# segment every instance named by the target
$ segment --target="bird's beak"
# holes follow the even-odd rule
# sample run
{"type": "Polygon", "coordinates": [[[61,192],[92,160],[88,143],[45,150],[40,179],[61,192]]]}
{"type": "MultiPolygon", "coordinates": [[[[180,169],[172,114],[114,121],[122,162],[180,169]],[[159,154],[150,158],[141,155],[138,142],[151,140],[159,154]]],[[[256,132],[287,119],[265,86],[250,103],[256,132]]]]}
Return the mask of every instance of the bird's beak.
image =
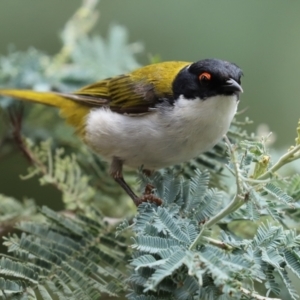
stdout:
{"type": "Polygon", "coordinates": [[[238,84],[235,80],[231,78],[232,79],[227,80],[225,84],[222,87],[222,89],[226,92],[239,92],[243,93],[243,90],[240,84],[238,84]]]}

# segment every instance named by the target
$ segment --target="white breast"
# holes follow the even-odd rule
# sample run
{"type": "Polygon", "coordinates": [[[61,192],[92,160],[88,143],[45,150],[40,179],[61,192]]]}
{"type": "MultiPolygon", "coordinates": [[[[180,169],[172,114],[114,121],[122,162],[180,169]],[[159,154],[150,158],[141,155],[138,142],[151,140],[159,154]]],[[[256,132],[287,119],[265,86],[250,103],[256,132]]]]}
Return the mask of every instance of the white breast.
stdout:
{"type": "Polygon", "coordinates": [[[213,147],[222,137],[227,131],[236,111],[238,102],[236,96],[216,96],[203,101],[199,99],[187,100],[182,97],[176,102],[174,107],[162,107],[151,113],[139,116],[134,116],[123,115],[113,112],[106,108],[100,108],[92,110],[87,117],[86,132],[86,141],[94,150],[107,159],[112,159],[112,157],[117,157],[124,161],[125,165],[136,168],[143,165],[145,169],[158,169],[186,161],[213,147]]]}

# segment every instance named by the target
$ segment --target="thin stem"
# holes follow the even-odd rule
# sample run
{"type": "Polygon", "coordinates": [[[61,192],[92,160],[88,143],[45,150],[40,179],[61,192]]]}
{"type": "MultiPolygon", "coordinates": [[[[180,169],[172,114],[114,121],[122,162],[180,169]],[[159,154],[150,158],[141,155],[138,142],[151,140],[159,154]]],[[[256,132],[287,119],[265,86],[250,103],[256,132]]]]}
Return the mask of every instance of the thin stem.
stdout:
{"type": "Polygon", "coordinates": [[[244,201],[241,201],[242,197],[241,196],[243,188],[242,183],[241,176],[235,150],[233,148],[227,136],[225,136],[225,140],[227,144],[232,163],[233,163],[234,168],[234,172],[236,179],[236,183],[237,189],[235,197],[232,200],[229,204],[220,211],[217,215],[212,218],[207,222],[205,224],[206,227],[209,227],[215,224],[224,217],[239,207],[244,204],[244,201]]]}
{"type": "Polygon", "coordinates": [[[236,183],[237,189],[236,194],[232,201],[217,214],[212,218],[205,223],[202,228],[200,232],[194,241],[189,248],[190,250],[194,249],[199,242],[205,229],[205,228],[213,226],[215,224],[224,217],[232,212],[237,209],[245,203],[244,198],[242,195],[243,188],[243,184],[241,178],[240,169],[239,171],[239,166],[235,150],[231,144],[228,138],[225,135],[225,140],[227,144],[229,153],[231,157],[231,160],[234,166],[234,170],[236,179],[236,183]]]}
{"type": "Polygon", "coordinates": [[[216,215],[208,221],[205,223],[205,227],[210,227],[212,226],[229,214],[244,204],[244,201],[241,201],[241,198],[239,194],[236,194],[232,201],[225,207],[216,215]]]}
{"type": "Polygon", "coordinates": [[[257,180],[261,180],[266,179],[271,176],[272,173],[274,173],[283,166],[288,163],[300,158],[300,153],[296,155],[293,154],[296,154],[299,150],[300,152],[300,145],[299,145],[297,146],[296,146],[285,154],[266,172],[257,178],[257,180]]]}
{"type": "Polygon", "coordinates": [[[249,296],[250,296],[254,299],[261,300],[282,300],[278,298],[271,298],[259,295],[242,287],[240,287],[241,292],[246,295],[249,296]]]}
{"type": "Polygon", "coordinates": [[[228,150],[231,157],[232,162],[234,166],[234,171],[236,176],[237,194],[241,194],[240,193],[242,189],[242,186],[240,177],[241,175],[239,170],[239,166],[235,151],[232,146],[227,136],[225,134],[225,140],[228,147],[228,150]]]}
{"type": "MultiPolygon", "coordinates": [[[[270,179],[261,180],[249,178],[247,178],[240,174],[240,178],[244,181],[251,183],[256,183],[260,184],[262,183],[266,183],[270,182],[270,179]]],[[[225,166],[229,172],[233,175],[235,175],[235,172],[227,165],[225,165],[225,166]]]]}
{"type": "Polygon", "coordinates": [[[260,184],[262,183],[266,183],[270,182],[270,179],[261,180],[249,178],[245,178],[244,176],[241,176],[242,180],[250,183],[256,183],[260,184]]]}
{"type": "Polygon", "coordinates": [[[221,241],[208,237],[204,237],[205,240],[212,245],[213,245],[222,249],[227,250],[233,250],[233,247],[221,241]]]}

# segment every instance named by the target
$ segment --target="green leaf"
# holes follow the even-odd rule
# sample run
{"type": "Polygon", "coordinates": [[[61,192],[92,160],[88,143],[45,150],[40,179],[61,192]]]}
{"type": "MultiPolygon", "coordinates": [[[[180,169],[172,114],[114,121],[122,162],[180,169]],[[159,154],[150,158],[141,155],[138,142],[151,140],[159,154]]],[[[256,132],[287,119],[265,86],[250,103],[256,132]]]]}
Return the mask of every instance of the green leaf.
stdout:
{"type": "Polygon", "coordinates": [[[168,210],[162,207],[159,207],[156,213],[157,217],[155,219],[154,227],[155,225],[156,227],[158,222],[164,226],[158,226],[161,227],[160,230],[166,230],[169,235],[180,242],[187,244],[191,243],[190,242],[189,236],[183,231],[177,223],[175,219],[168,213],[168,210]]]}
{"type": "Polygon", "coordinates": [[[284,285],[292,299],[295,300],[299,299],[299,296],[297,292],[293,286],[291,281],[288,276],[288,273],[283,269],[277,269],[277,271],[281,277],[284,283],[284,285]]]}
{"type": "Polygon", "coordinates": [[[268,193],[287,205],[289,205],[289,207],[293,207],[293,205],[294,199],[291,197],[277,186],[271,183],[269,183],[264,186],[264,190],[268,192],[268,193]]]}
{"type": "Polygon", "coordinates": [[[285,263],[286,261],[287,265],[292,272],[299,278],[300,278],[300,254],[295,251],[291,249],[284,249],[283,254],[284,252],[285,263]]]}
{"type": "Polygon", "coordinates": [[[22,285],[21,281],[16,281],[6,280],[2,278],[0,278],[0,290],[7,292],[19,293],[23,291],[24,290],[22,285]]]}
{"type": "Polygon", "coordinates": [[[170,238],[165,238],[146,236],[138,236],[135,240],[134,238],[134,243],[132,246],[133,249],[136,249],[143,252],[152,253],[158,253],[163,250],[169,248],[173,246],[178,246],[180,245],[178,241],[170,238]]]}
{"type": "Polygon", "coordinates": [[[172,254],[169,258],[165,260],[164,264],[158,266],[157,270],[156,270],[148,280],[148,281],[145,286],[146,287],[144,291],[146,292],[150,290],[155,290],[157,285],[165,278],[170,275],[176,270],[182,266],[185,258],[185,251],[179,250],[172,254]]]}

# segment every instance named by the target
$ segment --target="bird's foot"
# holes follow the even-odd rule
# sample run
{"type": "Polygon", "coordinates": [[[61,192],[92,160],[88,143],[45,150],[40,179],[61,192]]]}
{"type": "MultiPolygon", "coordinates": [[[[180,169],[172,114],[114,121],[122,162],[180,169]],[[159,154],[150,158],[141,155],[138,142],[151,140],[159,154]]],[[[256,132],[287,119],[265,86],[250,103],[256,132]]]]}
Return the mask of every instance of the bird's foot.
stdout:
{"type": "MultiPolygon", "coordinates": [[[[144,202],[148,202],[157,203],[155,204],[159,206],[162,204],[162,200],[154,195],[153,192],[154,188],[151,184],[147,184],[145,188],[145,190],[142,196],[138,197],[132,190],[125,181],[122,175],[122,171],[123,161],[116,157],[114,157],[111,164],[111,168],[110,172],[115,181],[122,187],[131,198],[134,202],[135,205],[138,206],[142,203],[144,202]]],[[[143,170],[149,175],[151,175],[150,171],[148,170],[143,170]]]]}
{"type": "Polygon", "coordinates": [[[134,200],[134,201],[137,207],[138,206],[142,203],[145,202],[149,202],[154,203],[159,206],[162,204],[162,200],[158,197],[153,194],[153,189],[156,188],[152,185],[150,184],[147,184],[145,188],[145,190],[142,196],[134,200]]]}

